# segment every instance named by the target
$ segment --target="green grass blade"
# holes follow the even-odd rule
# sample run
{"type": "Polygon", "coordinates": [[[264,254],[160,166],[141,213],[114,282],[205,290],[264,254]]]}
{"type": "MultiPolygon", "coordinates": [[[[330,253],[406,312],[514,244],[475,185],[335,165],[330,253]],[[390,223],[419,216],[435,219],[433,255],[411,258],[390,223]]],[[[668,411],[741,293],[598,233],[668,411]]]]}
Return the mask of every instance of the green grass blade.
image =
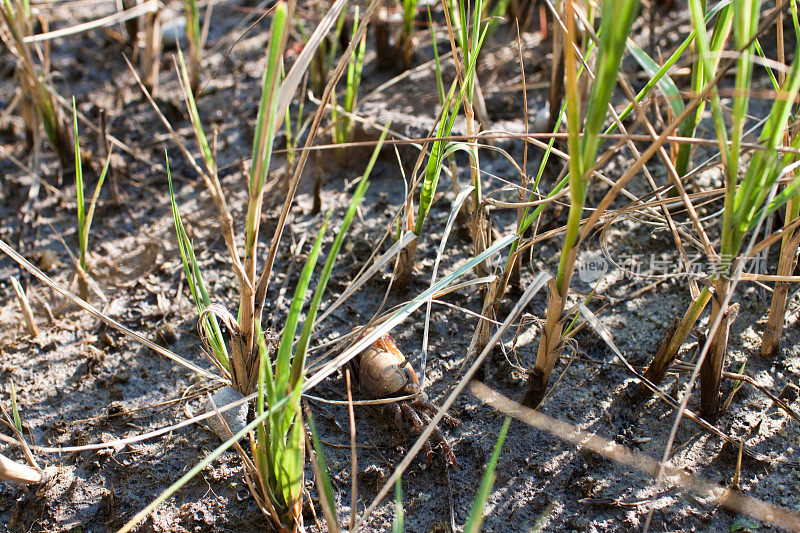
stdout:
{"type": "Polygon", "coordinates": [[[402,477],[399,477],[395,484],[395,509],[392,527],[392,533],[403,533],[404,529],[404,517],[403,500],[402,485],[401,481],[402,477]]]}
{"type": "Polygon", "coordinates": [[[283,484],[285,503],[290,504],[298,500],[302,495],[302,485],[305,460],[304,446],[305,430],[299,407],[298,406],[294,415],[294,421],[291,427],[286,447],[284,463],[285,467],[285,474],[287,478],[283,484]]]}
{"type": "MultiPolygon", "coordinates": [[[[792,182],[781,190],[768,205],[764,206],[763,210],[767,212],[762,216],[768,216],[774,213],[800,192],[800,177],[796,177],[792,182]]],[[[753,218],[747,228],[747,231],[754,229],[763,214],[760,210],[753,218]]],[[[790,221],[792,217],[788,216],[785,218],[790,221]]]]}
{"type": "Polygon", "coordinates": [[[376,161],[388,132],[390,121],[385,127],[375,147],[371,158],[357,186],[330,251],[328,253],[325,264],[315,290],[295,351],[295,355],[292,362],[292,368],[290,382],[290,386],[294,388],[304,371],[306,354],[318,310],[335,262],[351,223],[369,185],[369,176],[376,161]]]}
{"type": "MultiPolygon", "coordinates": [[[[792,106],[800,88],[800,56],[795,56],[780,97],[776,99],[758,141],[765,146],[765,150],[757,150],[753,155],[740,187],[736,192],[733,209],[733,222],[737,236],[735,241],[747,231],[757,219],[758,212],[767,197],[772,186],[780,175],[780,169],[776,168],[779,158],[776,150],[781,144],[787,128],[792,106]]],[[[777,209],[776,202],[788,199],[782,192],[769,205],[777,209]]]]}
{"type": "Polygon", "coordinates": [[[665,73],[659,76],[660,66],[643,50],[630,38],[627,41],[627,49],[632,56],[642,68],[655,82],[667,101],[676,116],[680,114],[684,108],[684,104],[679,90],[672,79],[665,73]]]}
{"type": "MultiPolygon", "coordinates": [[[[583,136],[579,138],[581,133],[578,94],[569,86],[577,84],[577,79],[569,80],[576,75],[569,72],[571,65],[567,64],[567,94],[566,103],[568,128],[570,203],[566,233],[564,237],[556,280],[556,284],[562,297],[566,295],[574,264],[574,255],[572,251],[577,242],[582,214],[587,192],[589,173],[595,164],[600,144],[599,135],[607,114],[610,101],[617,83],[617,76],[631,27],[639,8],[639,0],[604,0],[594,80],[591,87],[586,115],[583,121],[583,136]]],[[[570,61],[571,49],[567,44],[565,61],[570,61]]]]}
{"type": "Polygon", "coordinates": [[[290,375],[290,363],[292,347],[294,343],[294,338],[310,281],[313,272],[320,253],[322,240],[327,229],[331,213],[328,213],[319,231],[307,260],[302,271],[290,306],[290,310],[286,320],[281,339],[276,360],[276,394],[282,394],[286,391],[290,375]]]}
{"type": "Polygon", "coordinates": [[[464,533],[479,533],[483,518],[483,512],[495,480],[495,476],[494,472],[511,422],[511,417],[506,417],[495,444],[492,454],[488,463],[477,492],[466,524],[464,528],[464,533]]]}
{"type": "MultiPolygon", "coordinates": [[[[769,66],[765,64],[764,68],[772,84],[774,90],[778,91],[780,88],[779,82],[775,75],[773,71],[769,66]]],[[[762,58],[766,59],[766,55],[758,39],[755,39],[755,48],[758,55],[762,58]]]]}
{"type": "Polygon", "coordinates": [[[580,155],[584,172],[593,165],[599,146],[599,134],[608,111],[608,105],[616,85],[617,76],[628,36],[639,7],[639,0],[604,0],[603,5],[603,12],[599,37],[597,64],[595,68],[595,80],[593,84],[584,122],[584,134],[580,155]]]}
{"type": "MultiPolygon", "coordinates": [[[[634,103],[640,103],[652,88],[658,85],[660,81],[677,62],[692,43],[696,36],[696,31],[693,30],[651,78],[639,92],[634,99],[635,102],[630,103],[619,115],[621,121],[626,119],[635,108],[634,103]]],[[[717,3],[708,13],[705,19],[707,23],[714,19],[719,12],[730,4],[733,0],[724,0],[717,3]]],[[[617,128],[616,122],[613,122],[605,132],[607,134],[613,133],[617,128]]]]}
{"type": "MultiPolygon", "coordinates": [[[[715,71],[714,64],[719,58],[720,41],[724,42],[723,35],[728,33],[719,29],[721,25],[718,20],[713,37],[717,48],[714,48],[708,37],[705,25],[705,15],[703,11],[703,4],[701,0],[689,0],[690,10],[697,34],[696,41],[703,82],[694,90],[698,91],[705,88],[706,82],[711,82],[715,71]]],[[[720,102],[718,91],[713,87],[709,99],[713,120],[721,154],[727,154],[728,148],[728,137],[720,102]]]]}
{"type": "MultiPolygon", "coordinates": [[[[315,425],[313,416],[309,410],[307,410],[307,420],[315,452],[314,469],[319,495],[320,503],[330,532],[338,532],[339,528],[338,517],[334,497],[334,492],[324,454],[324,450],[315,425]]],[[[355,508],[350,511],[355,514],[355,508]]]]}
{"type": "Polygon", "coordinates": [[[409,36],[412,34],[414,27],[414,22],[418,4],[417,0],[403,0],[403,29],[404,35],[409,36]]]}
{"type": "MultiPolygon", "coordinates": [[[[431,147],[431,151],[427,161],[424,178],[422,182],[416,220],[414,228],[414,233],[419,236],[433,201],[441,171],[443,145],[443,141],[434,141],[431,147]]],[[[444,103],[444,111],[435,132],[435,137],[445,137],[449,135],[448,125],[450,115],[454,116],[458,113],[459,101],[454,102],[453,100],[457,86],[455,80],[452,84],[444,103]]]]}
{"type": "MultiPolygon", "coordinates": [[[[189,288],[198,313],[201,314],[211,304],[209,295],[196,258],[193,246],[185,230],[180,214],[174,192],[168,156],[166,162],[168,182],[173,219],[178,240],[178,245],[182,263],[189,288]]],[[[213,315],[203,318],[202,325],[215,356],[225,369],[229,369],[228,355],[223,336],[217,318],[213,315]]]]}
{"type": "Polygon", "coordinates": [[[435,27],[430,7],[430,4],[426,4],[432,43],[436,77],[437,91],[440,105],[444,106],[445,100],[445,96],[443,80],[440,59],[435,31],[435,27]]]}
{"type": "Polygon", "coordinates": [[[88,250],[88,237],[90,233],[93,218],[100,192],[110,166],[112,150],[110,150],[103,168],[99,177],[92,196],[89,207],[85,217],[85,228],[84,237],[86,241],[83,248],[88,250]]]}
{"type": "Polygon", "coordinates": [[[270,35],[266,66],[262,80],[262,89],[255,129],[252,153],[250,184],[251,197],[263,187],[270,164],[275,130],[277,107],[277,101],[280,85],[282,66],[282,53],[285,45],[288,11],[285,2],[279,2],[275,9],[270,29],[270,35]]]}
{"type": "Polygon", "coordinates": [[[758,28],[758,12],[760,8],[760,1],[738,0],[734,4],[735,8],[734,25],[734,33],[736,45],[740,52],[737,62],[734,97],[732,111],[731,144],[729,149],[727,174],[732,179],[738,174],[740,154],[749,103],[753,68],[753,55],[755,47],[754,39],[758,28]]]}
{"type": "Polygon", "coordinates": [[[200,35],[199,16],[197,4],[196,0],[185,0],[184,2],[186,21],[186,35],[192,46],[198,46],[200,35]]]}
{"type": "Polygon", "coordinates": [[[73,96],[72,106],[73,112],[73,123],[75,163],[75,173],[78,231],[79,261],[81,269],[86,270],[86,235],[85,212],[85,205],[84,186],[80,148],[75,97],[73,96]]]}
{"type": "MultiPolygon", "coordinates": [[[[421,235],[423,226],[431,207],[438,183],[443,163],[447,156],[447,142],[440,140],[433,142],[425,170],[425,175],[422,183],[416,221],[413,232],[417,235],[421,235]]],[[[460,108],[461,101],[469,89],[469,84],[462,85],[458,98],[454,98],[457,80],[452,84],[443,106],[443,112],[435,134],[437,138],[446,137],[450,135],[460,108]]],[[[471,56],[465,75],[465,79],[470,79],[474,74],[477,62],[477,52],[471,56]]],[[[481,47],[486,35],[485,29],[478,38],[477,49],[481,47]]]]}
{"type": "Polygon", "coordinates": [[[22,429],[21,418],[19,414],[17,402],[17,397],[15,387],[12,379],[10,383],[11,393],[11,402],[13,422],[17,430],[21,435],[22,429]]]}

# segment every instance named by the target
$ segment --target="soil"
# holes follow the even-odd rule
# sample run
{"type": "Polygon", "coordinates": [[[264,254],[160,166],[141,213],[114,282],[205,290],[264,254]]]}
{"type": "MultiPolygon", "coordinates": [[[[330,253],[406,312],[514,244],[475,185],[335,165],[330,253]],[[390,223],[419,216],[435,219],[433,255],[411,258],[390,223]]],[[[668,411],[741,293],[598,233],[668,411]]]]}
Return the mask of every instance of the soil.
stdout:
{"type": "MultiPolygon", "coordinates": [[[[80,111],[96,125],[102,109],[107,115],[108,133],[125,145],[111,159],[120,203],[115,203],[110,182],[103,188],[90,237],[89,271],[96,288],[93,300],[107,315],[203,367],[213,368],[203,354],[176,244],[164,165],[166,147],[178,202],[214,301],[234,311],[237,293],[211,199],[136,84],[123,58],[133,54],[117,26],[78,34],[52,41],[53,84],[64,99],[74,94],[80,111]]],[[[9,409],[12,380],[27,439],[40,446],[71,446],[110,441],[173,425],[202,410],[211,383],[119,334],[35,280],[5,256],[0,262],[0,403],[9,409]],[[31,300],[40,335],[28,336],[8,276],[19,276],[31,300]]],[[[651,530],[736,530],[768,527],[671,486],[655,485],[651,478],[515,421],[510,427],[485,514],[486,531],[572,530],[596,532],[640,529],[653,507],[651,530]]],[[[58,467],[47,483],[26,488],[0,482],[0,531],[115,531],[220,443],[218,437],[204,426],[190,426],[148,440],[98,451],[36,455],[42,464],[58,467]]],[[[585,327],[578,331],[555,371],[541,411],[660,460],[676,413],[660,400],[632,401],[628,393],[636,382],[597,334],[585,327]]],[[[247,195],[242,166],[251,146],[268,24],[240,25],[253,5],[231,1],[215,6],[198,105],[205,123],[217,130],[221,181],[237,224],[243,220],[247,195]]],[[[31,175],[6,156],[29,161],[18,111],[0,115],[0,237],[73,291],[76,205],[71,171],[62,172],[56,158],[47,148],[31,175]]],[[[461,425],[442,428],[458,459],[458,468],[447,468],[440,456],[428,467],[420,456],[402,478],[406,531],[446,531],[463,527],[504,417],[465,392],[451,410],[461,425]]],[[[800,426],[760,391],[745,384],[715,424],[769,461],[744,460],[740,488],[752,496],[800,513],[800,426]]],[[[336,228],[370,152],[352,149],[342,167],[327,151],[309,161],[277,259],[264,325],[280,329],[304,259],[329,208],[336,228]],[[323,178],[322,209],[314,212],[313,184],[318,175],[323,178]]],[[[632,365],[646,366],[671,320],[683,313],[689,300],[687,280],[673,276],[660,280],[631,276],[614,267],[593,285],[575,277],[573,289],[596,293],[590,304],[632,365]]],[[[264,531],[270,527],[247,490],[239,457],[229,450],[148,517],[139,531],[264,531]]],[[[774,361],[757,356],[770,294],[755,284],[742,284],[733,299],[742,307],[732,327],[727,371],[744,372],[798,410],[800,367],[797,294],[792,291],[783,343],[774,361]]],[[[311,368],[332,356],[321,346],[427,288],[441,234],[455,198],[453,180],[444,174],[418,251],[417,271],[407,292],[389,291],[391,272],[384,268],[321,324],[314,341],[311,368]]],[[[323,308],[337,299],[374,251],[388,249],[394,219],[404,200],[403,176],[411,173],[416,152],[403,148],[400,169],[394,151],[385,148],[333,274],[323,308]]],[[[358,112],[377,123],[393,118],[392,130],[413,138],[427,136],[438,111],[434,70],[423,66],[374,93],[401,71],[378,71],[370,42],[358,112]]],[[[464,311],[480,312],[484,293],[469,288],[441,298],[449,305],[434,305],[424,386],[433,403],[441,402],[461,378],[476,319],[464,311]]],[[[525,130],[514,27],[502,24],[486,47],[479,71],[492,129],[519,134],[525,130]]],[[[364,510],[414,441],[373,410],[356,408],[359,513],[364,510]]],[[[526,320],[505,337],[488,362],[482,380],[513,399],[525,389],[525,370],[533,366],[547,294],[542,293],[526,308],[526,320]]],[[[681,422],[669,463],[724,486],[731,482],[738,454],[689,420],[681,422]]],[[[340,521],[349,522],[351,470],[347,408],[311,400],[333,482],[340,521]]],[[[660,254],[675,262],[671,234],[643,217],[619,218],[602,237],[611,258],[660,254]]],[[[521,35],[531,122],[545,103],[549,76],[549,42],[532,30],[521,35]]],[[[191,150],[195,146],[173,64],[174,50],[165,50],[156,103],[191,150]]],[[[103,16],[113,9],[111,1],[41,6],[52,30],[103,16]]],[[[520,178],[506,159],[486,149],[481,158],[485,189],[494,197],[513,201],[517,194],[504,186],[520,178]]],[[[287,162],[278,155],[261,230],[262,250],[267,248],[282,201],[287,162]]],[[[557,267],[560,236],[537,243],[522,265],[522,287],[539,272],[557,267]]],[[[424,313],[419,311],[391,334],[419,371],[424,313]]],[[[657,46],[669,52],[687,32],[687,14],[675,8],[657,18],[657,46]]],[[[459,227],[449,239],[439,272],[448,272],[472,255],[472,246],[466,231],[459,227]]],[[[0,56],[0,107],[7,109],[18,90],[8,54],[0,56]]],[[[389,530],[396,505],[389,497],[368,520],[367,531],[389,530]]],[[[343,379],[333,376],[314,390],[315,397],[345,399],[343,379]]],[[[513,231],[516,211],[496,209],[491,218],[500,235],[513,231]]],[[[619,151],[603,170],[613,180],[631,163],[631,152],[619,151]]],[[[542,217],[542,231],[563,225],[567,210],[551,206],[542,217]]],[[[99,161],[98,135],[82,122],[82,145],[99,161]]],[[[524,159],[521,141],[501,140],[495,143],[519,163],[524,159]]],[[[553,158],[543,177],[542,190],[551,188],[563,164],[553,158]]],[[[719,175],[712,168],[699,176],[696,187],[719,186],[719,175]]],[[[305,480],[320,522],[322,518],[310,465],[305,480]]],[[[604,249],[600,234],[582,246],[583,257],[604,249]]],[[[646,22],[637,22],[635,36],[643,47],[651,44],[646,22]]],[[[695,333],[679,356],[687,362],[697,355],[695,333]]],[[[688,374],[669,375],[663,390],[679,389],[688,374]]],[[[636,179],[628,189],[639,197],[651,191],[644,179],[636,179]]],[[[535,173],[542,151],[530,147],[527,173],[535,173]]],[[[520,291],[513,288],[497,315],[503,320],[520,291]]],[[[3,444],[0,453],[24,462],[20,449],[3,444]]],[[[592,187],[589,201],[595,204],[608,188],[600,183],[592,187]]],[[[433,57],[428,46],[417,51],[416,66],[433,57]]],[[[662,167],[649,166],[658,184],[667,181],[662,167]]],[[[375,139],[374,130],[362,127],[358,138],[375,139]]],[[[462,184],[468,179],[467,166],[459,159],[462,184]]],[[[306,526],[319,528],[307,506],[306,526]]],[[[695,163],[714,154],[701,148],[695,163]]],[[[719,204],[710,204],[702,212],[713,215],[719,204]]],[[[735,383],[723,381],[725,398],[735,383]]],[[[717,218],[707,221],[712,237],[717,218]]],[[[769,256],[770,273],[778,258],[769,256]]]]}

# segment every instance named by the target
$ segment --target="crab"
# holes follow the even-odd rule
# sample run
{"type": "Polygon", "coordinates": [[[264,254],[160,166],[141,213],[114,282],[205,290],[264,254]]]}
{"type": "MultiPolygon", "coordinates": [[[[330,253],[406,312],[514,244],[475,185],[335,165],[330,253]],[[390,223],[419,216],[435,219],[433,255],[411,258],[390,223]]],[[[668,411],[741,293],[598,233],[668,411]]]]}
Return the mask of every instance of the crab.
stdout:
{"type": "MultiPolygon", "coordinates": [[[[402,430],[406,429],[419,436],[431,422],[430,414],[435,414],[439,410],[429,402],[427,396],[422,390],[416,373],[405,356],[397,347],[389,334],[380,337],[371,345],[352,359],[350,364],[357,390],[369,400],[389,399],[394,397],[415,396],[410,400],[401,400],[382,405],[382,414],[402,430]]],[[[456,459],[451,446],[438,429],[434,428],[431,438],[442,451],[448,464],[456,468],[456,459]]],[[[427,466],[430,466],[435,455],[430,440],[424,444],[427,458],[427,466]]],[[[457,425],[458,421],[450,415],[445,415],[445,420],[452,425],[457,425]]],[[[373,328],[368,328],[361,336],[368,334],[373,328]]]]}

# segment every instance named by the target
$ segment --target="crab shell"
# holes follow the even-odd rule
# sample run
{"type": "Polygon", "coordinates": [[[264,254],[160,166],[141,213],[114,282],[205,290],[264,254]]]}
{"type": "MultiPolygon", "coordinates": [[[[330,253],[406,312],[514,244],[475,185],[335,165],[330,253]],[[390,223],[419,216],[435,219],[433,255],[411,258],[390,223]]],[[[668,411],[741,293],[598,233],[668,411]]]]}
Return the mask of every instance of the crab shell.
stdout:
{"type": "Polygon", "coordinates": [[[389,335],[384,335],[377,340],[360,355],[357,362],[359,388],[364,395],[371,399],[380,399],[403,394],[414,394],[420,391],[419,381],[415,372],[405,357],[398,349],[389,335]]]}

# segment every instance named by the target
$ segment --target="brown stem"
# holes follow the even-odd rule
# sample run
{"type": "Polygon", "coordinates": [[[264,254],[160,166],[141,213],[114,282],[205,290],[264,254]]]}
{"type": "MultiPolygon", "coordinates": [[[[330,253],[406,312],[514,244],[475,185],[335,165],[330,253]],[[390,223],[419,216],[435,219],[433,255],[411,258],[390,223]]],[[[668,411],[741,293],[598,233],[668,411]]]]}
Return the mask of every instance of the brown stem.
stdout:
{"type": "Polygon", "coordinates": [[[158,86],[158,77],[160,65],[160,59],[162,47],[160,24],[160,10],[145,15],[145,44],[143,52],[141,56],[141,65],[143,73],[143,81],[144,85],[151,94],[156,95],[158,86]]]}
{"type": "Polygon", "coordinates": [[[551,279],[549,285],[550,293],[545,324],[538,348],[536,361],[534,369],[530,372],[528,378],[527,389],[520,403],[525,406],[536,408],[544,398],[546,389],[551,373],[560,354],[560,345],[563,328],[562,316],[564,309],[565,300],[558,291],[555,279],[551,279]]]}
{"type": "MultiPolygon", "coordinates": [[[[764,331],[761,352],[762,357],[774,358],[777,353],[784,326],[784,317],[789,289],[789,282],[777,281],[774,287],[767,325],[764,331]]],[[[776,274],[780,276],[791,275],[796,265],[796,254],[800,241],[800,231],[786,236],[782,247],[776,274]]]]}
{"type": "MultiPolygon", "coordinates": [[[[644,374],[647,380],[657,385],[662,381],[669,367],[675,359],[677,351],[672,351],[667,348],[678,338],[677,332],[683,320],[675,319],[670,326],[665,335],[653,359],[644,374]]],[[[638,387],[638,393],[642,396],[648,396],[652,392],[644,383],[640,383],[638,387]]]]}
{"type": "Polygon", "coordinates": [[[400,251],[397,264],[395,271],[395,278],[394,285],[399,290],[405,290],[408,286],[412,278],[418,239],[416,239],[400,251]]]}
{"type": "MultiPolygon", "coordinates": [[[[478,207],[477,209],[469,213],[468,228],[473,244],[473,254],[476,256],[484,252],[490,243],[490,235],[489,218],[484,208],[478,207]]],[[[479,275],[484,276],[489,275],[491,268],[488,260],[482,262],[476,266],[476,271],[479,275]]]]}
{"type": "MultiPolygon", "coordinates": [[[[711,297],[711,291],[706,288],[700,294],[696,300],[691,303],[683,317],[673,323],[664,338],[655,356],[645,372],[645,377],[654,384],[658,385],[663,379],[669,367],[676,357],[681,346],[698,319],[711,297]]],[[[649,395],[651,391],[644,384],[640,384],[639,393],[643,395],[649,395]]]]}
{"type": "Polygon", "coordinates": [[[489,289],[485,297],[481,313],[482,317],[486,317],[480,319],[467,352],[467,361],[477,354],[482,352],[488,343],[490,338],[491,328],[490,330],[491,320],[495,320],[497,306],[505,290],[505,278],[497,278],[489,285],[489,289]]]}
{"type": "Polygon", "coordinates": [[[712,419],[716,416],[719,406],[719,396],[723,365],[727,349],[730,318],[728,310],[721,307],[721,303],[725,300],[730,287],[730,281],[722,279],[715,282],[715,291],[709,324],[714,324],[720,313],[723,313],[719,326],[711,341],[710,347],[702,364],[700,373],[701,389],[701,415],[708,420],[712,419]]]}

